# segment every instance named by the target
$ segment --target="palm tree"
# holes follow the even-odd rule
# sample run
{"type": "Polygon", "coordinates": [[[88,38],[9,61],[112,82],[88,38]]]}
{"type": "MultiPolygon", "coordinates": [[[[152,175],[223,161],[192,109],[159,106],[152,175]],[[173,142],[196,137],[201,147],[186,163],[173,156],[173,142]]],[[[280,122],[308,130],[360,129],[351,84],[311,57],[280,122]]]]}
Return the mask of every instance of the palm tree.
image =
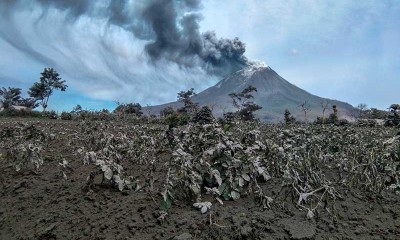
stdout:
{"type": "Polygon", "coordinates": [[[19,88],[14,88],[8,87],[8,89],[4,87],[0,88],[0,95],[1,99],[0,101],[5,109],[6,109],[12,106],[13,105],[17,105],[18,103],[21,99],[21,89],[19,88]]]}

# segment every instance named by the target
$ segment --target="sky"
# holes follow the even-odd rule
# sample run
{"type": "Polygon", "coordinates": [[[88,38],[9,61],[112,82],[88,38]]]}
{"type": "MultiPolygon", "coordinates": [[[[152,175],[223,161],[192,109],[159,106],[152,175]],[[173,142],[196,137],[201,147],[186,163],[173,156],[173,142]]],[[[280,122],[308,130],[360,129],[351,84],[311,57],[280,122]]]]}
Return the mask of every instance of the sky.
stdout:
{"type": "Polygon", "coordinates": [[[69,86],[66,92],[57,92],[50,99],[48,108],[60,111],[69,111],[78,104],[87,109],[114,109],[117,101],[122,103],[137,102],[144,106],[174,101],[179,91],[194,88],[197,93],[214,85],[225,76],[248,64],[258,61],[265,62],[286,80],[315,95],[347,102],[355,106],[360,103],[365,103],[370,107],[386,109],[390,104],[400,102],[400,10],[400,0],[365,0],[361,1],[339,0],[334,1],[310,0],[232,0],[228,1],[210,0],[137,0],[133,1],[57,0],[0,0],[0,87],[20,87],[25,92],[39,77],[45,67],[54,67],[69,86]]]}

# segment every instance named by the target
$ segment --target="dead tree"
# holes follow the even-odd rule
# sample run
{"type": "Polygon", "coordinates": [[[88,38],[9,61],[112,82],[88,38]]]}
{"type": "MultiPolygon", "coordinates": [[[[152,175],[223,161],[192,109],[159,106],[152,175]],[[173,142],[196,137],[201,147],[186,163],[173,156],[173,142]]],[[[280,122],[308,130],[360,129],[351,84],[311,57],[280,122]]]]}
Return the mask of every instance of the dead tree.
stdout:
{"type": "Polygon", "coordinates": [[[308,101],[306,101],[304,102],[298,106],[302,109],[301,110],[304,114],[304,120],[307,124],[308,120],[307,122],[307,113],[311,111],[310,106],[308,103],[308,101]]]}
{"type": "Polygon", "coordinates": [[[322,100],[320,103],[321,106],[323,110],[322,111],[322,122],[324,125],[325,121],[325,113],[328,108],[329,103],[328,100],[324,99],[326,100],[322,100]]]}

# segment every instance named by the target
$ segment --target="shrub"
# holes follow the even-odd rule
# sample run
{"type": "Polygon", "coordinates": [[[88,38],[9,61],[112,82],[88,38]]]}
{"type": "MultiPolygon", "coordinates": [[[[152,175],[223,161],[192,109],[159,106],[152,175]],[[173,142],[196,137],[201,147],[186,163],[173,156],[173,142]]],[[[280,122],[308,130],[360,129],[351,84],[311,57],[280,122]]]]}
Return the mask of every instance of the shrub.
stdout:
{"type": "Polygon", "coordinates": [[[53,110],[51,111],[45,112],[46,116],[50,119],[57,119],[58,117],[57,113],[53,110]]]}
{"type": "Polygon", "coordinates": [[[6,109],[0,112],[0,117],[21,117],[25,118],[31,117],[36,118],[40,118],[44,117],[42,113],[37,111],[27,110],[18,110],[11,108],[10,109],[6,109]]]}
{"type": "Polygon", "coordinates": [[[60,116],[61,119],[64,120],[72,120],[72,114],[68,112],[62,112],[60,116]]]}
{"type": "Polygon", "coordinates": [[[232,123],[234,121],[235,117],[235,113],[231,112],[228,112],[223,114],[224,118],[224,121],[227,123],[232,123]]]}
{"type": "Polygon", "coordinates": [[[346,119],[340,119],[336,124],[339,126],[345,126],[350,124],[350,122],[346,119]]]}
{"type": "Polygon", "coordinates": [[[390,113],[390,114],[387,118],[385,122],[385,126],[396,126],[400,125],[400,114],[399,116],[400,109],[400,105],[398,104],[393,104],[389,107],[390,113]]]}
{"type": "Polygon", "coordinates": [[[167,107],[161,110],[160,112],[160,116],[162,117],[166,117],[175,113],[174,107],[173,109],[170,105],[169,107],[167,107]]]}
{"type": "Polygon", "coordinates": [[[142,110],[142,106],[138,103],[130,103],[126,104],[119,104],[115,110],[114,109],[114,113],[132,114],[140,117],[144,113],[140,110],[142,110]]]}
{"type": "Polygon", "coordinates": [[[180,113],[176,113],[168,115],[165,120],[169,127],[170,128],[171,128],[188,124],[190,120],[190,116],[188,113],[184,113],[178,112],[180,113]]]}
{"type": "Polygon", "coordinates": [[[291,114],[289,110],[287,109],[285,109],[284,115],[284,119],[286,124],[291,124],[295,122],[296,120],[291,114]]]}
{"type": "Polygon", "coordinates": [[[202,124],[208,124],[212,123],[214,119],[211,109],[208,106],[204,106],[197,111],[196,112],[192,120],[192,122],[202,124]]]}
{"type": "Polygon", "coordinates": [[[330,124],[334,124],[338,122],[338,117],[336,113],[331,113],[333,114],[330,114],[326,122],[326,123],[330,124]]]}

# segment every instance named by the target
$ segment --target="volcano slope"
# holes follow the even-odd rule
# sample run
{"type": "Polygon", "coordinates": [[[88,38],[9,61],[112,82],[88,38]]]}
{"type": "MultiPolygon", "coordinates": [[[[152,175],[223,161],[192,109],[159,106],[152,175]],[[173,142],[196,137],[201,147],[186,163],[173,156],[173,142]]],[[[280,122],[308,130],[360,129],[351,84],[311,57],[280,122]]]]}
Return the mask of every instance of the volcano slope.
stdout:
{"type": "MultiPolygon", "coordinates": [[[[298,87],[292,84],[280,76],[271,68],[263,64],[255,64],[247,67],[225,78],[215,85],[197,94],[192,100],[202,106],[211,106],[215,116],[222,116],[224,112],[237,111],[233,106],[232,100],[228,95],[231,93],[238,93],[242,91],[247,87],[251,85],[257,88],[257,92],[254,93],[254,102],[262,107],[256,114],[259,119],[268,122],[276,122],[283,121],[284,110],[287,109],[299,120],[304,121],[304,114],[301,109],[300,105],[306,102],[306,105],[309,110],[307,114],[307,121],[312,121],[323,115],[323,105],[327,106],[325,117],[332,113],[332,106],[336,105],[339,111],[339,118],[351,119],[354,115],[355,109],[350,104],[336,100],[323,98],[313,95],[298,87]]],[[[149,107],[145,110],[157,115],[163,109],[170,106],[176,109],[183,105],[178,102],[149,107]]]]}
{"type": "Polygon", "coordinates": [[[168,127],[160,121],[149,122],[143,119],[96,121],[71,121],[15,119],[0,119],[0,239],[400,239],[400,196],[399,167],[400,139],[396,135],[399,129],[380,127],[294,125],[290,126],[253,123],[239,123],[229,126],[222,126],[216,123],[209,125],[186,125],[173,130],[174,139],[168,139],[166,133],[168,127]],[[213,205],[203,214],[192,205],[196,202],[209,202],[213,205]],[[127,180],[120,186],[118,178],[127,180]],[[93,174],[93,183],[88,181],[93,174]],[[110,176],[109,168],[113,169],[110,176]]]}

